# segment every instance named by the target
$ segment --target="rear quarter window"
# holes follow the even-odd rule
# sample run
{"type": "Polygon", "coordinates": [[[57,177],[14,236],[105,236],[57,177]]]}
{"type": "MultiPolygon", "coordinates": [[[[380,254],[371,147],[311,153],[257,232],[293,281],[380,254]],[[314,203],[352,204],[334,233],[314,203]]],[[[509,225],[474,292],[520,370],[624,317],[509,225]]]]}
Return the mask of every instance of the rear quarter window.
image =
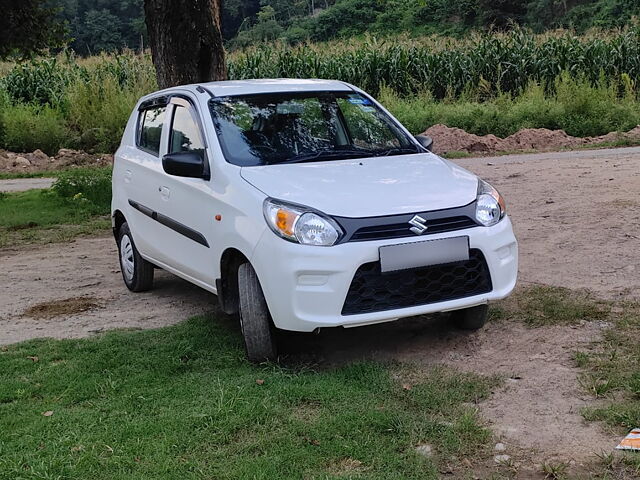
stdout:
{"type": "Polygon", "coordinates": [[[165,119],[166,106],[146,109],[140,112],[138,127],[137,143],[138,147],[155,155],[159,155],[162,130],[165,119]]]}

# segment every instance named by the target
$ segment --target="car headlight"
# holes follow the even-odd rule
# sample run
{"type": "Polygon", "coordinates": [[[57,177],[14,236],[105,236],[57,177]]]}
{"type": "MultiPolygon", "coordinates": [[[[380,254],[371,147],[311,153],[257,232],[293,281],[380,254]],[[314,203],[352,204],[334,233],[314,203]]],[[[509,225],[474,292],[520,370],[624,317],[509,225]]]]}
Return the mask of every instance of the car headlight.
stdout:
{"type": "Polygon", "coordinates": [[[506,214],[506,205],[504,199],[497,190],[488,183],[479,178],[476,205],[476,218],[479,223],[485,226],[492,226],[498,223],[506,214]]]}
{"type": "Polygon", "coordinates": [[[263,212],[268,225],[274,233],[287,240],[305,245],[328,246],[334,245],[342,234],[340,227],[330,218],[322,213],[307,207],[287,203],[268,198],[264,202],[263,212]]]}

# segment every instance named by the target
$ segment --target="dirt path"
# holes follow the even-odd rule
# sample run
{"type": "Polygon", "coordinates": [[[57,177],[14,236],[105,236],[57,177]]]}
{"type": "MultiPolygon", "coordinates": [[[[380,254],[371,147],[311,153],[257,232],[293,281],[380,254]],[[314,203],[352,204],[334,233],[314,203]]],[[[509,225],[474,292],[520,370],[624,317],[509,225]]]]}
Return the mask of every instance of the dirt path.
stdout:
{"type": "Polygon", "coordinates": [[[26,178],[22,179],[0,179],[0,192],[20,192],[32,189],[45,189],[51,187],[51,186],[55,180],[54,178],[26,178]]]}
{"type": "Polygon", "coordinates": [[[640,205],[640,148],[629,148],[499,157],[491,158],[458,160],[457,163],[473,171],[494,184],[506,198],[520,247],[520,280],[576,288],[587,288],[602,296],[610,298],[640,298],[640,205]]]}
{"type": "Polygon", "coordinates": [[[0,345],[37,337],[72,338],[82,337],[113,328],[153,328],[172,324],[199,313],[214,310],[216,302],[215,296],[163,271],[157,270],[153,291],[134,295],[123,287],[118,261],[116,246],[113,237],[106,235],[102,237],[79,239],[67,245],[55,244],[18,251],[0,250],[0,345]],[[90,311],[64,317],[44,318],[35,319],[24,315],[26,308],[46,302],[52,302],[52,307],[68,298],[84,297],[97,302],[101,307],[90,311]]]}
{"type": "MultiPolygon", "coordinates": [[[[591,401],[579,391],[571,353],[599,339],[603,325],[587,324],[577,327],[549,327],[529,329],[517,324],[494,323],[478,334],[465,334],[449,329],[442,319],[415,319],[360,329],[327,331],[311,342],[327,362],[369,357],[409,360],[421,364],[443,363],[484,374],[498,374],[508,377],[507,384],[479,407],[497,435],[507,444],[507,454],[513,455],[533,470],[534,464],[553,458],[576,462],[576,466],[593,461],[595,453],[612,450],[618,437],[596,424],[586,424],[580,415],[580,409],[591,401]]],[[[539,283],[590,289],[598,296],[609,298],[640,298],[640,174],[640,148],[460,160],[456,161],[495,184],[505,196],[520,244],[520,284],[539,283]]],[[[60,338],[85,336],[111,328],[149,328],[176,323],[191,315],[215,309],[216,297],[164,272],[158,272],[155,290],[144,294],[130,294],[122,285],[113,238],[80,239],[70,244],[0,252],[0,345],[43,336],[60,338]],[[23,314],[28,307],[47,301],[57,301],[80,296],[96,300],[102,307],[76,315],[36,320],[23,314]]]]}

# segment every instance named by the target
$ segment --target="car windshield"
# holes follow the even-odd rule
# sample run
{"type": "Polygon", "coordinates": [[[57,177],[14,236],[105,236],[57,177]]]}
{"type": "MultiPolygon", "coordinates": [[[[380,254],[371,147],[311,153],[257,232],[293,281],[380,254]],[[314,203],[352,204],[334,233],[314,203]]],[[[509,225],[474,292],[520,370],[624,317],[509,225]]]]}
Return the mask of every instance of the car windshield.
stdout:
{"type": "Polygon", "coordinates": [[[313,92],[309,93],[288,93],[264,94],[218,97],[211,100],[210,109],[219,140],[227,161],[235,165],[250,166],[332,160],[415,153],[422,151],[409,136],[386,114],[367,97],[354,92],[313,92]]]}

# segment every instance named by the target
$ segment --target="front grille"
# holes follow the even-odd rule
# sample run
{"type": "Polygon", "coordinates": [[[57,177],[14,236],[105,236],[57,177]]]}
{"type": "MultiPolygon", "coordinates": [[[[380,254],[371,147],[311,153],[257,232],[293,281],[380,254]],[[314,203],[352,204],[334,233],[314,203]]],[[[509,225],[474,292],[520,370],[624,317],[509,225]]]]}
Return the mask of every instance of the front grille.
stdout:
{"type": "Polygon", "coordinates": [[[385,273],[381,273],[380,261],[362,264],[355,273],[342,310],[343,315],[361,314],[422,305],[467,297],[490,292],[492,288],[490,273],[485,258],[479,249],[471,249],[469,260],[455,263],[431,266],[385,273]]]}
{"type": "Polygon", "coordinates": [[[357,218],[333,216],[334,220],[339,224],[344,232],[339,243],[398,239],[417,236],[410,230],[413,226],[409,223],[416,214],[424,219],[427,229],[422,235],[436,234],[455,231],[480,226],[475,220],[476,210],[476,202],[474,201],[466,205],[439,210],[423,211],[415,211],[411,213],[371,217],[361,217],[357,218]]]}
{"type": "MultiPolygon", "coordinates": [[[[399,238],[412,237],[417,235],[410,230],[411,226],[408,222],[397,223],[384,225],[378,225],[363,227],[355,231],[348,241],[363,241],[393,239],[399,238]]],[[[448,232],[478,226],[472,219],[466,216],[456,216],[454,217],[438,218],[426,221],[427,229],[424,235],[448,232]]]]}

